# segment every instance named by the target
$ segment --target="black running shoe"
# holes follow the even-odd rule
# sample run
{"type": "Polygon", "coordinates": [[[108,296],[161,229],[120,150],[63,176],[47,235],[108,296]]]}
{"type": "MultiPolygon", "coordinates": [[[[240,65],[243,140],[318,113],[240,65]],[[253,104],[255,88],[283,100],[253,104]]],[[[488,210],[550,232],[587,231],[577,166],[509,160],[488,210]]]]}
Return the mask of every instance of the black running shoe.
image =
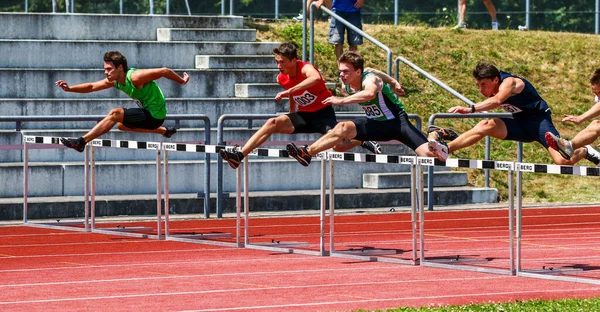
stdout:
{"type": "Polygon", "coordinates": [[[306,146],[299,148],[293,143],[289,143],[286,147],[289,156],[295,158],[300,164],[304,166],[308,166],[310,164],[312,156],[308,153],[307,148],[307,146],[306,146]]]}
{"type": "Polygon", "coordinates": [[[225,150],[221,150],[219,153],[224,160],[229,164],[231,168],[236,169],[238,168],[242,161],[244,157],[243,153],[236,151],[230,152],[225,150]]]}
{"type": "Polygon", "coordinates": [[[167,138],[171,138],[173,135],[177,133],[177,129],[174,127],[166,127],[166,132],[162,135],[167,138]]]}
{"type": "Polygon", "coordinates": [[[453,130],[449,128],[442,128],[434,125],[430,125],[428,129],[428,133],[436,132],[437,136],[438,136],[436,140],[439,141],[441,140],[446,141],[451,141],[457,138],[458,134],[453,130]]]}
{"type": "Polygon", "coordinates": [[[81,137],[76,139],[70,138],[60,138],[61,143],[65,146],[69,148],[71,148],[79,152],[83,152],[85,149],[85,144],[86,146],[85,140],[81,137]]]}
{"type": "Polygon", "coordinates": [[[381,146],[378,142],[374,141],[363,141],[360,146],[368,150],[374,154],[382,154],[382,150],[381,146]]]}

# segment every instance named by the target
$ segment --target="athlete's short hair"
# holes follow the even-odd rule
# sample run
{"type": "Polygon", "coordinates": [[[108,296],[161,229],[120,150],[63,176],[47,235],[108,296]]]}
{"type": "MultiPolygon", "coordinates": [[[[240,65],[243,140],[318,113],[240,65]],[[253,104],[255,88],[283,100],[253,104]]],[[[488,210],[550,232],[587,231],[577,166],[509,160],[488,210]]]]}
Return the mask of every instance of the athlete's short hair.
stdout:
{"type": "Polygon", "coordinates": [[[356,51],[352,51],[348,50],[343,53],[340,57],[338,61],[340,63],[345,63],[350,64],[356,69],[360,69],[362,73],[363,71],[364,73],[364,59],[361,55],[361,54],[356,51]]]}
{"type": "Polygon", "coordinates": [[[473,77],[477,80],[484,79],[484,78],[493,79],[497,77],[500,77],[500,73],[498,69],[493,65],[485,62],[479,62],[476,66],[472,73],[473,77]]]}
{"type": "Polygon", "coordinates": [[[297,46],[292,42],[286,42],[284,43],[283,43],[279,46],[273,49],[273,53],[276,55],[282,56],[290,60],[297,59],[298,59],[297,52],[297,46]]]}
{"type": "Polygon", "coordinates": [[[592,86],[599,85],[600,85],[600,68],[597,68],[593,73],[590,78],[590,83],[592,86]]]}
{"type": "Polygon", "coordinates": [[[104,61],[107,62],[111,62],[117,67],[120,65],[122,65],[124,72],[128,71],[127,59],[126,58],[123,54],[118,51],[110,51],[105,53],[104,57],[104,61]]]}

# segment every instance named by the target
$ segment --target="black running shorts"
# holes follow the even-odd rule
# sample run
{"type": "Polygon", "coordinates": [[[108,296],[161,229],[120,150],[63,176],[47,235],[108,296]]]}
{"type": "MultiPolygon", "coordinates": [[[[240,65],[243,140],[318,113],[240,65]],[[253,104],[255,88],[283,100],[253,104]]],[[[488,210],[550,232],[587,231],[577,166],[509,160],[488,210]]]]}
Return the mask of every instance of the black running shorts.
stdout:
{"type": "Polygon", "coordinates": [[[165,119],[155,119],[148,110],[141,108],[124,108],[124,118],[122,124],[127,127],[131,129],[144,129],[153,130],[159,128],[163,123],[165,119]]]}
{"type": "Polygon", "coordinates": [[[365,117],[352,120],[355,125],[358,133],[354,139],[361,141],[384,141],[397,140],[414,150],[423,144],[427,142],[427,138],[417,129],[409,121],[406,113],[402,113],[393,120],[380,121],[369,119],[365,117]]]}
{"type": "Polygon", "coordinates": [[[331,106],[328,106],[315,112],[299,112],[287,114],[291,121],[294,127],[294,133],[319,133],[324,134],[335,127],[337,121],[334,110],[331,106]]]}

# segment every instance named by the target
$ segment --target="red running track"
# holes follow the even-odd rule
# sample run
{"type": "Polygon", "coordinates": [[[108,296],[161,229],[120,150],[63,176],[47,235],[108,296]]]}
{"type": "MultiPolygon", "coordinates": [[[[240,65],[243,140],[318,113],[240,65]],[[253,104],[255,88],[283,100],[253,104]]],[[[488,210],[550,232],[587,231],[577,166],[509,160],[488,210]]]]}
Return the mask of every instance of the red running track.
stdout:
{"type": "MultiPolygon", "coordinates": [[[[370,310],[409,306],[415,307],[539,299],[584,298],[600,296],[600,285],[595,285],[377,262],[369,262],[177,242],[16,226],[2,226],[0,230],[0,311],[79,311],[83,310],[122,311],[338,311],[364,309],[370,310]]],[[[580,271],[577,276],[600,280],[600,258],[598,238],[600,234],[600,207],[576,207],[570,208],[524,209],[523,226],[523,268],[536,269],[541,266],[578,267],[580,271]]],[[[426,257],[449,257],[457,254],[492,260],[478,265],[503,268],[508,266],[508,222],[506,210],[426,212],[425,239],[426,257]]],[[[359,248],[387,248],[401,250],[395,257],[408,257],[410,246],[410,214],[402,213],[345,215],[336,217],[336,249],[359,248]]],[[[318,216],[251,219],[251,241],[291,240],[309,242],[308,249],[318,249],[318,216]]],[[[183,232],[234,232],[235,220],[172,221],[172,230],[183,232]]]]}

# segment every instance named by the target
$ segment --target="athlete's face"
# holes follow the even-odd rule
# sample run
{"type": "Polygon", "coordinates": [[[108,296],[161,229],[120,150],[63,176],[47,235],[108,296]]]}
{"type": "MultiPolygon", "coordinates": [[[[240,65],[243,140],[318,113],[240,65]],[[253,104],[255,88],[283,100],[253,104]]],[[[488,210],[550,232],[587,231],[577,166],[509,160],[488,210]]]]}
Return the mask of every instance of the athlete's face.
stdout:
{"type": "Polygon", "coordinates": [[[486,97],[491,97],[495,95],[498,91],[499,84],[499,80],[497,76],[493,79],[488,78],[476,79],[476,83],[479,89],[480,93],[486,97]]]}
{"type": "Polygon", "coordinates": [[[357,69],[354,68],[351,64],[341,62],[343,63],[339,63],[339,67],[340,77],[345,85],[355,85],[357,81],[359,83],[360,83],[361,77],[361,71],[357,69]]]}
{"type": "Polygon", "coordinates": [[[119,79],[123,73],[123,69],[121,64],[117,67],[111,62],[106,62],[105,60],[104,65],[104,72],[109,82],[111,82],[115,81],[119,79]]]}
{"type": "Polygon", "coordinates": [[[600,98],[600,85],[592,85],[592,91],[596,96],[596,97],[600,98]]]}
{"type": "Polygon", "coordinates": [[[282,74],[291,75],[295,74],[296,66],[296,59],[291,60],[283,56],[279,55],[275,55],[275,59],[277,66],[277,67],[282,74]]]}

